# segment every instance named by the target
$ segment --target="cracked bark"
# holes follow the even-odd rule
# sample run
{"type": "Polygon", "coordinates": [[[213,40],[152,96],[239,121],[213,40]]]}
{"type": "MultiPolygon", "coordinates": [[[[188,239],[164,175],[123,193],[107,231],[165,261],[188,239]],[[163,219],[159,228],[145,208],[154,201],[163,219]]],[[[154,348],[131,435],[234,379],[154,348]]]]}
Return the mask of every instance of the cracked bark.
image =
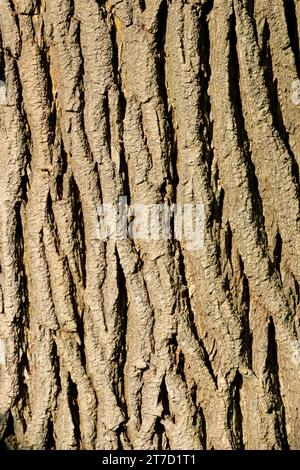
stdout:
{"type": "Polygon", "coordinates": [[[0,105],[0,226],[0,338],[5,357],[0,363],[0,440],[9,449],[300,449],[300,330],[299,326],[300,238],[299,175],[300,153],[300,107],[292,99],[293,84],[299,77],[300,0],[119,0],[0,0],[0,78],[6,84],[6,102],[0,105]],[[128,202],[145,204],[203,202],[206,215],[204,248],[193,253],[178,241],[98,240],[95,236],[99,203],[117,204],[120,196],[126,194],[128,202]]]}

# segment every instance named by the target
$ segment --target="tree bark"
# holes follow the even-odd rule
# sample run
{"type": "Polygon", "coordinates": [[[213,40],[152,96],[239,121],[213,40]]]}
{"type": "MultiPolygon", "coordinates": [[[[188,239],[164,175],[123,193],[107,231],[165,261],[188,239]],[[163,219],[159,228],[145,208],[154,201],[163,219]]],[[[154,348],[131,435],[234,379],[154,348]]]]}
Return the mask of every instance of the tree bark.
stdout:
{"type": "Polygon", "coordinates": [[[49,0],[0,0],[0,77],[2,84],[0,111],[0,438],[5,448],[22,449],[300,449],[300,208],[299,185],[300,143],[300,58],[299,54],[300,0],[49,0]],[[100,203],[116,205],[123,194],[130,204],[204,204],[205,214],[204,247],[190,251],[183,240],[98,239],[95,235],[100,203]]]}

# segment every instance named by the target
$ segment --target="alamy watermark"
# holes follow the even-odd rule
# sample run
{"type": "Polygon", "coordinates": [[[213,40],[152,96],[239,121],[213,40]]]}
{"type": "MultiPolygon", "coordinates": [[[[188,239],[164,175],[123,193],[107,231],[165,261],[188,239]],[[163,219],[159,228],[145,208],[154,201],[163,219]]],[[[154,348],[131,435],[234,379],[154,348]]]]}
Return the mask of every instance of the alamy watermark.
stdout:
{"type": "Polygon", "coordinates": [[[296,365],[300,365],[300,341],[298,340],[294,340],[292,343],[293,352],[292,357],[292,362],[296,365]]]}
{"type": "Polygon", "coordinates": [[[292,95],[291,97],[293,104],[298,105],[300,105],[300,79],[293,81],[292,86],[292,95]]]}
{"type": "Polygon", "coordinates": [[[4,365],[6,364],[5,355],[5,342],[2,340],[0,340],[0,365],[4,365]]]}
{"type": "Polygon", "coordinates": [[[4,105],[6,102],[6,87],[5,83],[1,80],[0,81],[0,105],[4,105]]]}
{"type": "Polygon", "coordinates": [[[204,241],[205,223],[205,218],[204,205],[201,203],[174,204],[170,205],[166,204],[139,204],[127,205],[127,196],[121,196],[117,205],[109,204],[101,204],[97,208],[98,221],[96,231],[96,238],[102,240],[120,240],[129,238],[149,242],[161,240],[168,240],[174,239],[184,243],[185,248],[190,251],[200,250],[203,246],[204,241]]]}

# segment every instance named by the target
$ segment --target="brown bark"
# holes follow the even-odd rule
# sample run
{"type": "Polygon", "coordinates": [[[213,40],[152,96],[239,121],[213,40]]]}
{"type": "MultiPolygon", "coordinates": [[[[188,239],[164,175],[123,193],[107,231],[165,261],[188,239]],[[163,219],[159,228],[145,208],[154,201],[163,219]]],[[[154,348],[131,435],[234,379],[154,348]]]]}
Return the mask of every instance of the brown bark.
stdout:
{"type": "Polygon", "coordinates": [[[0,78],[6,86],[5,99],[0,108],[0,438],[7,448],[29,449],[300,449],[300,225],[299,188],[300,136],[299,56],[300,0],[43,0],[0,0],[0,78]],[[127,239],[102,241],[95,236],[99,203],[117,204],[120,196],[125,194],[131,204],[204,203],[206,218],[204,248],[190,252],[184,241],[168,240],[146,241],[127,239]]]}

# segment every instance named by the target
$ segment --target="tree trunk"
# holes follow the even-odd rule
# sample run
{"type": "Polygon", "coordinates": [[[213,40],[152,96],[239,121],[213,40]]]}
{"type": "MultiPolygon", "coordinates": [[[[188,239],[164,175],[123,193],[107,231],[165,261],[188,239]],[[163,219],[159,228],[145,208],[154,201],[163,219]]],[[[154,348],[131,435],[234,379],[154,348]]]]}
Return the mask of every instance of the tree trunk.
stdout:
{"type": "Polygon", "coordinates": [[[300,150],[300,59],[299,54],[300,0],[0,0],[0,190],[1,198],[0,283],[0,438],[7,449],[300,449],[300,213],[299,180],[300,150]],[[99,237],[99,207],[105,203],[117,208],[122,194],[129,204],[203,205],[205,214],[204,245],[190,250],[186,240],[173,237],[150,240],[134,237],[99,237]]]}

